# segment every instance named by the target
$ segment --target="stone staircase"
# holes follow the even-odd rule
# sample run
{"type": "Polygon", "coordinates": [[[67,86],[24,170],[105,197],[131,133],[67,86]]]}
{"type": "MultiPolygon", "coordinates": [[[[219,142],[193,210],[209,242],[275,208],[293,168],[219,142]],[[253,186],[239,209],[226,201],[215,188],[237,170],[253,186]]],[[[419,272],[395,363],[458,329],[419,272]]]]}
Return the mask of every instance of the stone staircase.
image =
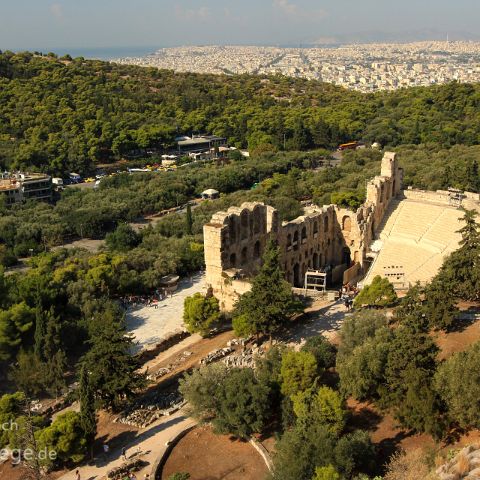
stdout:
{"type": "Polygon", "coordinates": [[[444,257],[457,248],[461,237],[457,232],[461,226],[462,211],[452,207],[429,203],[425,201],[405,200],[394,200],[389,207],[384,218],[376,232],[376,237],[382,240],[383,246],[368,273],[363,283],[368,285],[376,275],[386,277],[394,283],[408,285],[419,281],[423,283],[427,282],[437,273],[443,262],[444,257]]]}

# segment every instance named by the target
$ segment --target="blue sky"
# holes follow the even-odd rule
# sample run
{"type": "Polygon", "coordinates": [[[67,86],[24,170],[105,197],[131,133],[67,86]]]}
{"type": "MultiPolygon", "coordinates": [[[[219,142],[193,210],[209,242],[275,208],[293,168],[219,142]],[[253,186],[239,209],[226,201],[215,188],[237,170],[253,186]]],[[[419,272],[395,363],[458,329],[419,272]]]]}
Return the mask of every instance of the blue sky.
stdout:
{"type": "Polygon", "coordinates": [[[480,37],[480,0],[170,0],[0,0],[0,49],[45,49],[50,48],[132,46],[163,46],[197,44],[245,44],[294,45],[333,40],[378,40],[445,37],[448,32],[452,39],[471,36],[480,37]]]}

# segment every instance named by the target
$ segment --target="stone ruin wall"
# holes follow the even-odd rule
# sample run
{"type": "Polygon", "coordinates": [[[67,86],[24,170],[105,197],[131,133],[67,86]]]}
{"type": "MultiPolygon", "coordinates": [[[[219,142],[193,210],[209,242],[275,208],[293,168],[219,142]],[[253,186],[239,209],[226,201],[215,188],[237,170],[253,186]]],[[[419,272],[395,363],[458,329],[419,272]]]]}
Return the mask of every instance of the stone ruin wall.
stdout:
{"type": "Polygon", "coordinates": [[[400,192],[402,184],[402,170],[398,167],[394,153],[387,152],[382,161],[381,174],[368,183],[366,202],[355,212],[334,205],[310,207],[305,214],[289,222],[280,223],[278,213],[274,208],[260,203],[245,203],[238,207],[231,207],[225,212],[217,212],[204,227],[206,278],[207,284],[212,287],[214,295],[219,299],[222,310],[231,310],[239,296],[250,289],[249,279],[258,271],[267,241],[271,237],[278,243],[286,280],[295,287],[302,287],[306,270],[331,266],[338,280],[342,280],[341,274],[348,281],[362,272],[368,249],[374,237],[375,230],[381,222],[391,200],[400,192]]]}

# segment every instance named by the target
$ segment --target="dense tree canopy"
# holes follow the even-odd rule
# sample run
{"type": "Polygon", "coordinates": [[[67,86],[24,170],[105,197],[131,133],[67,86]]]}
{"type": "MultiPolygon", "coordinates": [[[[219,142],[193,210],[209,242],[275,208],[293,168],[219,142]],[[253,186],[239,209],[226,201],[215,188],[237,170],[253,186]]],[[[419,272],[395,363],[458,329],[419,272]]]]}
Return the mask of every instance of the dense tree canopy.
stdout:
{"type": "Polygon", "coordinates": [[[0,132],[0,163],[13,168],[44,169],[56,174],[67,171],[87,171],[97,162],[144,154],[149,150],[160,150],[172,146],[176,134],[186,132],[207,132],[225,136],[230,144],[251,149],[268,144],[278,149],[300,150],[315,147],[333,147],[346,140],[378,141],[383,145],[415,144],[431,142],[446,146],[457,144],[473,145],[479,142],[480,122],[476,114],[480,101],[480,94],[477,85],[453,83],[445,85],[370,94],[362,94],[319,82],[278,76],[266,77],[249,75],[221,76],[182,73],[95,61],[48,57],[25,53],[4,52],[0,57],[0,115],[3,120],[0,132]]]}

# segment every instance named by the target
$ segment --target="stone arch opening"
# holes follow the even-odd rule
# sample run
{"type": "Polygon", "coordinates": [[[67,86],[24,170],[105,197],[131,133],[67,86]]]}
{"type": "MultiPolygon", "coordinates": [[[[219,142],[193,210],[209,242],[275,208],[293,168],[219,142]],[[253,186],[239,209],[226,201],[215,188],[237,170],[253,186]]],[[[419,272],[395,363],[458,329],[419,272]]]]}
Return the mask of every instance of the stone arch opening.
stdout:
{"type": "Polygon", "coordinates": [[[293,238],[293,246],[294,250],[298,250],[298,246],[299,236],[298,231],[295,231],[293,238]]]}
{"type": "Polygon", "coordinates": [[[345,232],[351,232],[351,220],[350,216],[344,216],[342,220],[342,230],[345,232]]]}
{"type": "Polygon", "coordinates": [[[242,240],[247,238],[248,237],[249,229],[249,216],[247,211],[243,211],[241,214],[241,238],[242,240]]]}
{"type": "Polygon", "coordinates": [[[300,288],[301,287],[300,270],[300,265],[297,263],[296,263],[293,268],[293,283],[294,287],[300,288]]]}
{"type": "Polygon", "coordinates": [[[254,209],[253,216],[253,230],[254,234],[256,234],[260,233],[261,229],[261,214],[260,207],[259,209],[258,207],[254,209]]]}
{"type": "Polygon", "coordinates": [[[328,232],[329,228],[329,221],[328,216],[325,216],[324,221],[324,232],[328,232]]]}
{"type": "Polygon", "coordinates": [[[260,241],[256,241],[254,245],[253,255],[255,259],[258,259],[260,256],[260,241]]]}
{"type": "Polygon", "coordinates": [[[313,233],[315,239],[318,235],[318,223],[316,220],[313,225],[313,233]]]}
{"type": "Polygon", "coordinates": [[[230,267],[232,268],[236,268],[236,254],[234,253],[233,252],[230,256],[230,267]]]}
{"type": "Polygon", "coordinates": [[[314,269],[318,269],[319,267],[319,258],[318,253],[315,252],[313,255],[313,267],[314,269]]]}
{"type": "Polygon", "coordinates": [[[287,250],[291,250],[292,246],[292,238],[291,234],[288,234],[287,237],[287,250]]]}
{"type": "Polygon", "coordinates": [[[306,243],[307,239],[306,227],[303,227],[301,231],[301,243],[304,244],[306,243]]]}
{"type": "Polygon", "coordinates": [[[351,252],[349,248],[348,247],[344,247],[342,251],[342,264],[346,264],[348,268],[349,267],[351,263],[351,252]]]}
{"type": "Polygon", "coordinates": [[[244,247],[241,252],[241,262],[242,266],[246,265],[248,258],[248,254],[247,247],[244,247]]]}
{"type": "Polygon", "coordinates": [[[229,229],[230,243],[231,245],[235,243],[236,243],[237,239],[236,230],[236,224],[235,217],[231,216],[229,219],[229,229]]]}

